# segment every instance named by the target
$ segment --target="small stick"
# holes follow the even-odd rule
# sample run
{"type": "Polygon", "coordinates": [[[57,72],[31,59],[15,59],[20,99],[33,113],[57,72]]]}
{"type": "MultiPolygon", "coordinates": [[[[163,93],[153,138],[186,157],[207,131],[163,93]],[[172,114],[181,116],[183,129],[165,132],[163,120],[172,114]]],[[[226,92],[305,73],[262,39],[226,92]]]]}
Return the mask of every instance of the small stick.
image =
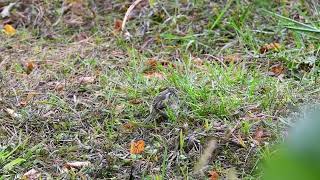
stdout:
{"type": "Polygon", "coordinates": [[[123,31],[125,27],[126,22],[131,12],[134,8],[135,6],[139,4],[142,0],[137,0],[132,3],[134,4],[131,4],[129,8],[127,10],[122,22],[121,31],[123,31]]]}

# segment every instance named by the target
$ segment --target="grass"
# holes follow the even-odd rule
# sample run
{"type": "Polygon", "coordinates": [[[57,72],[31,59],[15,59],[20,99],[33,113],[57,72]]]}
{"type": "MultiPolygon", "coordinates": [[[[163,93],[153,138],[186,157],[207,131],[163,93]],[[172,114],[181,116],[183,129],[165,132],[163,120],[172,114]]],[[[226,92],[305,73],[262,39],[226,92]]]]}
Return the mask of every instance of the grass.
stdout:
{"type": "Polygon", "coordinates": [[[52,29],[59,35],[52,40],[40,36],[29,27],[17,27],[18,33],[10,38],[1,33],[0,47],[4,47],[0,57],[2,79],[0,83],[0,164],[3,168],[0,172],[0,179],[9,179],[20,178],[24,173],[33,168],[40,172],[43,178],[64,179],[75,179],[83,177],[94,179],[127,179],[131,176],[147,179],[168,179],[176,178],[205,179],[211,170],[217,171],[222,178],[230,167],[235,168],[240,179],[259,179],[261,175],[260,162],[262,158],[270,156],[270,146],[282,139],[286,124],[281,120],[302,103],[319,100],[319,43],[315,37],[319,34],[308,34],[296,28],[283,29],[279,24],[285,16],[288,20],[297,17],[296,21],[316,29],[320,26],[312,12],[303,2],[294,3],[290,1],[282,5],[272,2],[267,4],[262,1],[251,2],[235,0],[226,4],[208,1],[156,2],[151,6],[134,13],[140,14],[127,22],[127,28],[133,37],[127,41],[120,35],[113,31],[114,18],[122,18],[127,2],[113,1],[114,9],[104,15],[103,5],[99,6],[96,22],[100,22],[88,31],[85,27],[73,28],[61,23],[52,29]],[[178,118],[170,114],[168,121],[143,123],[149,112],[149,106],[154,98],[164,87],[175,86],[179,91],[181,106],[178,118]],[[212,138],[217,138],[218,146],[201,174],[192,171],[202,153],[206,144],[212,138]],[[146,144],[145,153],[132,157],[129,152],[130,142],[142,138],[146,144]],[[66,172],[61,169],[65,163],[73,161],[90,161],[92,166],[66,172]],[[279,51],[271,51],[261,55],[259,51],[262,45],[278,41],[282,47],[279,51]],[[268,73],[273,64],[282,64],[285,68],[283,77],[271,76],[268,73]],[[263,128],[266,137],[259,146],[254,140],[257,128],[263,128]],[[162,73],[165,79],[146,78],[145,73],[150,70],[162,73]],[[26,61],[35,61],[36,67],[28,76],[24,66],[26,61]],[[75,35],[85,33],[89,38],[83,42],[75,40],[75,35]],[[80,77],[94,77],[94,82],[86,83],[79,82],[80,77]],[[149,22],[149,29],[140,37],[138,30],[149,22]],[[151,67],[147,64],[152,58],[160,62],[156,67],[151,67]],[[11,109],[22,117],[15,117],[5,112],[7,108],[11,109]],[[241,61],[230,62],[225,59],[237,55],[241,61]],[[20,105],[32,91],[34,93],[25,106],[20,105]],[[276,16],[267,16],[264,9],[276,16]],[[63,85],[61,89],[57,89],[57,82],[63,85]],[[228,141],[222,140],[229,132],[228,141]],[[302,9],[302,13],[295,10],[302,9]],[[133,126],[128,128],[127,123],[133,126]]]}

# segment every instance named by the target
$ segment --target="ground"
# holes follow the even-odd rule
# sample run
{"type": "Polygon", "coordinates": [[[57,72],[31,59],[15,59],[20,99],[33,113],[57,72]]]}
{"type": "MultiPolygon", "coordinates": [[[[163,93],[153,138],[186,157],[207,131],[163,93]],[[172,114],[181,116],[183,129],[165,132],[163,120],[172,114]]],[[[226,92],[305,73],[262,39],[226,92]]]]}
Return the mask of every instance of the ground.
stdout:
{"type": "MultiPolygon", "coordinates": [[[[221,1],[176,1],[172,2],[144,1],[134,8],[122,33],[119,25],[132,1],[112,1],[65,1],[41,2],[22,5],[16,10],[25,13],[24,6],[33,8],[29,21],[9,19],[17,31],[15,35],[0,34],[0,167],[0,179],[20,178],[32,168],[41,174],[41,178],[66,179],[130,179],[205,179],[213,173],[225,178],[232,167],[240,179],[259,179],[262,173],[260,162],[272,154],[272,146],[283,138],[290,123],[286,118],[302,104],[319,100],[319,34],[316,30],[319,25],[319,7],[312,1],[245,1],[231,0],[226,3],[221,1]],[[149,107],[154,97],[166,87],[174,87],[179,90],[180,107],[178,115],[148,123],[144,122],[149,113],[149,107]],[[199,171],[194,168],[212,141],[216,146],[199,171]],[[146,145],[142,154],[130,154],[130,144],[142,139],[146,145]],[[67,166],[68,162],[90,162],[90,166],[74,168],[67,166]],[[301,22],[314,27],[313,32],[302,30],[293,21],[301,22]],[[69,4],[71,9],[61,14],[61,7],[69,4]],[[286,20],[276,14],[291,18],[286,20]]],[[[0,21],[4,25],[7,18],[0,21]]]]}

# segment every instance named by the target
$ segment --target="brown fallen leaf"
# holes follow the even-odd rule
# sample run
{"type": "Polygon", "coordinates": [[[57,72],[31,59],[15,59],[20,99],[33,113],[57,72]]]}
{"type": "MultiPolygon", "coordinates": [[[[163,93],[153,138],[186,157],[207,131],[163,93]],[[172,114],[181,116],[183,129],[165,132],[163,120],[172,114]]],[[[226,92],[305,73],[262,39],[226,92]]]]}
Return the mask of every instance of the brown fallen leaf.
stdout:
{"type": "Polygon", "coordinates": [[[130,102],[128,103],[133,104],[141,104],[143,101],[140,99],[133,99],[128,101],[130,102]]]}
{"type": "Polygon", "coordinates": [[[36,64],[32,61],[28,61],[25,65],[25,70],[27,74],[30,74],[36,66],[36,64]]]}
{"type": "Polygon", "coordinates": [[[193,57],[195,58],[192,58],[193,64],[197,66],[201,66],[205,64],[203,63],[206,62],[202,59],[197,57],[193,57]]]}
{"type": "Polygon", "coordinates": [[[219,174],[215,171],[213,170],[209,172],[209,179],[212,180],[218,180],[219,178],[219,174]]]}
{"type": "Polygon", "coordinates": [[[40,173],[34,169],[32,169],[27,172],[22,176],[21,180],[36,180],[40,177],[40,173]]]}
{"type": "Polygon", "coordinates": [[[126,132],[127,132],[131,133],[134,129],[135,128],[134,124],[130,123],[132,122],[128,122],[122,125],[122,129],[126,132]]]}
{"type": "Polygon", "coordinates": [[[254,135],[254,139],[257,143],[258,145],[261,144],[261,143],[263,139],[262,139],[264,135],[264,131],[263,128],[262,129],[261,127],[257,129],[254,135]]]}
{"type": "Polygon", "coordinates": [[[271,76],[278,76],[284,73],[285,69],[285,67],[281,64],[276,64],[272,66],[271,66],[268,74],[271,76]]]}
{"type": "Polygon", "coordinates": [[[80,32],[82,33],[77,34],[72,37],[73,41],[80,42],[81,42],[89,38],[88,34],[84,32],[80,32]]]}
{"type": "Polygon", "coordinates": [[[55,90],[60,91],[62,91],[64,89],[65,85],[65,83],[57,82],[55,86],[55,90]]]}
{"type": "Polygon", "coordinates": [[[146,65],[152,68],[155,68],[158,64],[157,60],[153,58],[150,58],[152,59],[148,59],[146,62],[146,65]]]}
{"type": "Polygon", "coordinates": [[[145,144],[144,140],[138,140],[140,141],[135,141],[137,142],[133,141],[131,143],[130,150],[130,154],[141,154],[144,150],[145,144]]]}
{"type": "Polygon", "coordinates": [[[3,28],[4,33],[9,36],[12,36],[16,34],[16,30],[12,25],[8,24],[6,24],[3,28]]]}
{"type": "Polygon", "coordinates": [[[231,55],[227,55],[223,57],[222,58],[225,63],[236,63],[240,61],[241,61],[241,55],[239,54],[229,54],[231,55]]]}
{"type": "Polygon", "coordinates": [[[64,82],[54,81],[52,82],[48,82],[47,84],[49,87],[58,91],[62,91],[66,85],[66,83],[64,82]]]}
{"type": "Polygon", "coordinates": [[[273,43],[263,45],[260,49],[260,53],[263,54],[270,51],[279,51],[281,49],[281,45],[278,43],[273,42],[273,43]]]}
{"type": "Polygon", "coordinates": [[[123,127],[127,129],[131,129],[135,126],[131,123],[129,122],[124,124],[123,123],[123,127]]]}
{"type": "Polygon", "coordinates": [[[25,98],[20,102],[20,106],[22,106],[22,107],[26,106],[31,99],[39,93],[33,92],[29,92],[26,97],[27,98],[25,98]]]}
{"type": "Polygon", "coordinates": [[[82,77],[78,78],[78,83],[81,84],[88,84],[96,82],[95,81],[95,77],[93,76],[90,76],[86,77],[82,77]]]}
{"type": "Polygon", "coordinates": [[[115,32],[119,32],[123,30],[121,28],[122,24],[122,20],[116,19],[114,21],[114,30],[115,32]]]}
{"type": "Polygon", "coordinates": [[[157,78],[161,80],[165,79],[164,74],[157,72],[148,72],[144,74],[144,77],[148,79],[150,79],[157,78]]]}
{"type": "Polygon", "coordinates": [[[170,67],[175,67],[175,63],[174,65],[172,62],[165,60],[157,60],[154,58],[150,58],[152,59],[148,59],[145,63],[146,69],[145,71],[155,70],[158,67],[156,66],[161,66],[165,68],[170,67]]]}

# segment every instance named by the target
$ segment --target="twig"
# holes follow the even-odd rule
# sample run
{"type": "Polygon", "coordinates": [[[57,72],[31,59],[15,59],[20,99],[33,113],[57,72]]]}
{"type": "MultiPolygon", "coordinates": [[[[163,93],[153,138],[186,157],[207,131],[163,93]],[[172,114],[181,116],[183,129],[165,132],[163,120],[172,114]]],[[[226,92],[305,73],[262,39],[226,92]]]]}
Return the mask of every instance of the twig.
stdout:
{"type": "Polygon", "coordinates": [[[137,0],[132,3],[134,4],[131,4],[129,8],[127,10],[122,22],[121,30],[122,32],[125,28],[125,25],[128,18],[131,12],[134,8],[135,6],[139,4],[142,0],[137,0]]]}

